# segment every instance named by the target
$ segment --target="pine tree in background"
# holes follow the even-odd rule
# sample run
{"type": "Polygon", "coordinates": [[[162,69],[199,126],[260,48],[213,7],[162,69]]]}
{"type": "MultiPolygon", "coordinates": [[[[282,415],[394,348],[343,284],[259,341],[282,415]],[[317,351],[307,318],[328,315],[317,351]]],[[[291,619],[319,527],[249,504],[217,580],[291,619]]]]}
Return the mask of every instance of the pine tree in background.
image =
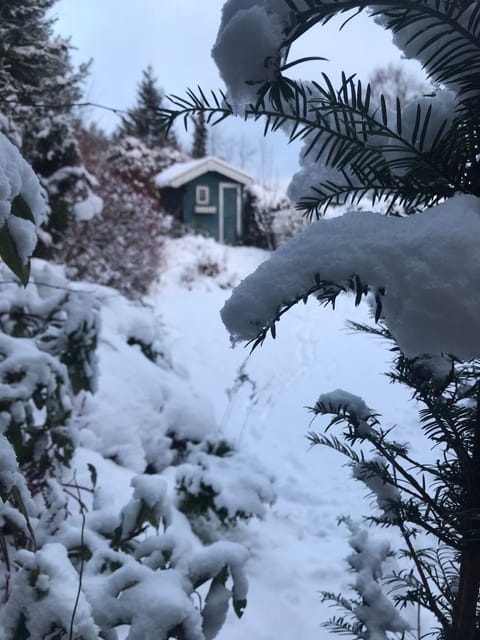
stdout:
{"type": "Polygon", "coordinates": [[[330,447],[348,457],[356,479],[363,481],[375,497],[378,508],[369,521],[396,530],[402,545],[397,554],[400,569],[382,577],[389,548],[377,553],[355,526],[350,526],[354,551],[348,562],[357,574],[355,599],[329,593],[323,595],[343,608],[344,615],[332,618],[327,626],[344,636],[385,640],[432,637],[442,640],[478,640],[480,636],[480,368],[478,288],[479,259],[478,246],[480,199],[480,3],[472,0],[381,0],[292,0],[251,3],[228,0],[213,53],[229,93],[188,92],[185,98],[172,97],[177,109],[163,110],[167,129],[180,117],[185,124],[201,112],[218,121],[241,112],[245,118],[264,119],[266,132],[283,128],[291,140],[304,139],[301,166],[290,187],[290,195],[307,214],[321,216],[332,205],[356,205],[366,196],[385,213],[397,213],[396,219],[361,211],[308,227],[241,284],[221,313],[233,339],[261,344],[287,310],[312,294],[323,304],[334,303],[340,292],[353,291],[357,305],[365,294],[370,296],[377,326],[354,326],[391,342],[395,358],[389,378],[405,386],[419,403],[418,429],[424,432],[426,446],[419,456],[410,451],[400,428],[381,426],[380,417],[359,398],[341,390],[321,395],[311,410],[318,416],[334,415],[323,433],[310,435],[312,443],[330,447]],[[318,82],[304,83],[283,75],[284,71],[306,60],[288,61],[292,45],[313,26],[327,24],[336,14],[369,12],[378,24],[394,33],[395,43],[407,57],[418,59],[436,90],[404,105],[398,98],[390,108],[384,95],[374,99],[371,86],[344,74],[338,90],[324,73],[318,82]],[[391,604],[416,608],[430,628],[412,631],[391,604]],[[405,244],[401,261],[391,260],[401,241],[394,231],[396,223],[405,244]],[[255,30],[255,40],[246,36],[255,30]]]}
{"type": "Polygon", "coordinates": [[[117,132],[117,137],[121,138],[128,136],[132,136],[138,139],[150,148],[160,147],[175,144],[175,139],[172,133],[166,135],[163,126],[160,110],[163,104],[163,94],[157,85],[157,81],[154,75],[153,68],[149,65],[142,73],[142,79],[137,90],[137,101],[136,106],[128,110],[128,115],[122,118],[122,123],[117,132]]]}
{"type": "MultiPolygon", "coordinates": [[[[47,230],[52,237],[53,245],[61,243],[62,236],[75,215],[75,205],[83,201],[90,195],[93,184],[91,178],[83,169],[77,138],[77,115],[73,106],[82,97],[82,84],[88,74],[88,63],[74,69],[70,56],[71,46],[69,40],[55,36],[53,32],[54,19],[47,15],[57,0],[0,0],[0,108],[3,115],[0,128],[19,147],[42,181],[48,194],[51,214],[47,230]]],[[[50,250],[55,254],[54,246],[50,250]]]]}
{"type": "Polygon", "coordinates": [[[207,150],[208,132],[204,112],[200,112],[195,119],[194,124],[194,137],[191,155],[194,158],[204,158],[207,154],[207,150]]]}

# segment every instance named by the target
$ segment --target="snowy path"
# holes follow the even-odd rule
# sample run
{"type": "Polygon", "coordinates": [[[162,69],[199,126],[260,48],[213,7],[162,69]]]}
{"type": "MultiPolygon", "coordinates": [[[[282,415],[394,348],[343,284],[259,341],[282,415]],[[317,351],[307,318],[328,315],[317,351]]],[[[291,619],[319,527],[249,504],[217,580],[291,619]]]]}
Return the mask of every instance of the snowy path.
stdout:
{"type": "Polygon", "coordinates": [[[319,590],[340,591],[350,582],[343,559],[348,553],[345,529],[337,526],[337,517],[342,514],[358,518],[369,510],[364,489],[349,478],[349,471],[343,467],[344,459],[334,452],[318,448],[310,450],[305,435],[309,428],[310,416],[305,407],[313,404],[320,393],[341,387],[363,397],[366,402],[392,420],[412,424],[412,410],[405,411],[402,390],[391,386],[382,372],[388,369],[388,352],[378,340],[368,336],[349,333],[345,328],[345,318],[367,320],[366,310],[354,310],[351,299],[341,302],[336,312],[319,308],[315,301],[291,310],[279,323],[277,340],[269,339],[249,357],[245,348],[232,350],[218,313],[228,293],[220,289],[190,291],[166,286],[157,295],[158,307],[169,333],[175,361],[185,364],[195,390],[212,402],[218,420],[229,437],[258,458],[276,479],[277,500],[264,522],[250,522],[247,538],[251,547],[249,604],[241,623],[231,616],[219,636],[220,640],[314,640],[325,640],[332,636],[320,626],[333,612],[320,602],[319,590]],[[239,373],[244,383],[239,384],[239,373]]]}

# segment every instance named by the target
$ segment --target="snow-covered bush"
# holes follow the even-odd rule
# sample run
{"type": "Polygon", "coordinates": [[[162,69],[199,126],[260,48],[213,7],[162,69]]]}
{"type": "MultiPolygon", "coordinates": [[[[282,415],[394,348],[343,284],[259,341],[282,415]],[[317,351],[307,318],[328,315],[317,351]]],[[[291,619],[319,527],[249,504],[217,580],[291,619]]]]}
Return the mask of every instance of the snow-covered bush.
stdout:
{"type": "MultiPolygon", "coordinates": [[[[175,637],[184,640],[203,640],[215,637],[225,618],[231,599],[239,616],[245,607],[246,581],[243,569],[247,556],[246,549],[235,543],[219,542],[203,548],[185,524],[172,518],[172,509],[166,494],[166,483],[160,478],[148,475],[132,477],[133,496],[118,514],[101,501],[101,492],[93,488],[93,502],[89,509],[78,496],[79,511],[77,515],[69,508],[50,530],[33,521],[34,527],[43,536],[37,549],[19,551],[15,557],[16,571],[11,581],[6,604],[0,610],[0,621],[7,640],[18,640],[22,638],[66,637],[69,633],[76,638],[117,638],[117,627],[129,626],[128,638],[132,640],[154,640],[175,637]],[[203,587],[206,594],[201,607],[197,606],[194,592],[203,587]]],[[[79,492],[79,486],[65,485],[79,492]]]]}
{"type": "MultiPolygon", "coordinates": [[[[0,255],[7,266],[0,268],[0,574],[0,636],[5,640],[64,638],[117,640],[117,628],[126,626],[129,640],[208,640],[215,637],[224,623],[230,602],[240,618],[246,605],[247,584],[244,569],[248,554],[244,546],[219,539],[206,547],[196,536],[189,521],[176,507],[176,491],[169,468],[189,460],[179,453],[179,443],[192,444],[192,453],[208,438],[218,453],[220,437],[208,409],[192,401],[189,387],[172,368],[155,331],[149,331],[144,322],[125,326],[118,345],[134,354],[159,377],[158,391],[148,425],[136,406],[135,420],[127,426],[139,430],[143,473],[129,474],[133,490],[111,500],[99,482],[107,465],[116,470],[121,468],[97,454],[96,463],[81,464],[82,449],[78,445],[97,432],[100,441],[102,429],[102,386],[96,405],[93,396],[98,383],[97,354],[99,346],[101,291],[68,282],[61,268],[30,260],[39,226],[45,219],[47,210],[38,179],[13,145],[0,134],[0,255]]],[[[260,500],[271,500],[268,478],[262,477],[266,489],[260,500]]],[[[87,204],[80,216],[87,217],[97,201],[87,204]]],[[[117,314],[120,324],[133,315],[117,314]]],[[[119,299],[118,293],[108,289],[107,297],[119,299]]],[[[128,388],[124,400],[132,405],[128,388]]],[[[121,452],[109,456],[121,461],[121,452]]],[[[128,308],[129,303],[122,299],[118,304],[128,308]]]]}
{"type": "Polygon", "coordinates": [[[0,427],[3,448],[10,449],[24,480],[24,493],[9,490],[4,481],[3,502],[0,509],[3,569],[1,586],[5,601],[9,598],[14,581],[10,584],[10,573],[15,574],[12,562],[15,551],[39,543],[49,529],[58,525],[58,520],[66,517],[66,501],[56,479],[71,462],[77,437],[76,424],[83,395],[95,389],[97,372],[95,354],[98,325],[98,318],[93,299],[88,294],[71,290],[61,272],[41,262],[33,262],[29,285],[21,290],[3,266],[0,288],[1,303],[0,314],[0,427]],[[34,495],[35,503],[29,498],[34,495]]]}
{"type": "MultiPolygon", "coordinates": [[[[71,278],[88,280],[115,287],[131,298],[138,298],[145,294],[158,274],[162,261],[163,237],[170,229],[171,219],[161,208],[154,183],[154,176],[160,170],[176,160],[180,153],[174,148],[168,146],[153,151],[136,138],[130,137],[119,140],[114,144],[93,129],[82,134],[82,152],[89,170],[96,178],[97,183],[95,192],[102,201],[101,211],[94,217],[85,217],[71,227],[64,240],[65,251],[63,257],[71,278]]],[[[97,202],[90,198],[88,202],[93,206],[97,202]]]]}
{"type": "Polygon", "coordinates": [[[371,539],[371,535],[368,529],[359,526],[347,518],[343,520],[350,532],[349,544],[352,548],[352,552],[347,558],[347,562],[352,573],[355,577],[353,588],[356,593],[356,597],[348,599],[341,595],[326,591],[322,592],[322,600],[333,603],[343,611],[344,616],[332,618],[324,625],[334,632],[352,637],[361,638],[384,639],[390,632],[402,637],[410,631],[410,627],[402,618],[398,610],[383,592],[382,580],[386,572],[390,572],[388,565],[392,552],[389,543],[371,539]]]}
{"type": "Polygon", "coordinates": [[[29,267],[29,261],[36,245],[38,229],[47,218],[47,208],[40,185],[33,171],[14,146],[4,135],[0,133],[0,257],[24,285],[28,279],[29,267]]]}
{"type": "Polygon", "coordinates": [[[244,240],[246,244],[272,250],[276,248],[307,226],[307,220],[294,207],[286,194],[279,188],[272,188],[264,187],[258,184],[246,186],[246,197],[244,213],[245,223],[244,240]]]}
{"type": "MultiPolygon", "coordinates": [[[[168,280],[190,289],[209,284],[227,289],[232,288],[235,283],[232,279],[232,274],[228,271],[225,247],[214,241],[211,237],[207,237],[197,234],[187,233],[168,242],[163,255],[165,266],[165,271],[168,275],[168,280]]],[[[160,272],[160,281],[163,276],[160,272]]]]}
{"type": "Polygon", "coordinates": [[[88,64],[74,65],[71,58],[72,45],[69,39],[59,37],[54,32],[55,17],[52,8],[56,0],[2,2],[2,19],[0,29],[0,93],[1,109],[4,117],[0,118],[0,128],[19,149],[41,180],[48,198],[51,213],[43,231],[37,253],[42,253],[42,257],[63,253],[63,235],[80,210],[86,208],[81,206],[91,194],[91,185],[82,164],[77,137],[78,114],[74,107],[82,98],[82,85],[88,73],[88,64]]]}
{"type": "MultiPolygon", "coordinates": [[[[194,393],[183,373],[176,369],[162,335],[166,330],[151,309],[126,300],[112,289],[95,287],[102,318],[102,333],[98,342],[100,370],[109,372],[108,376],[100,376],[98,392],[84,400],[79,426],[78,443],[97,452],[89,464],[96,468],[90,471],[95,484],[91,495],[81,490],[82,499],[86,504],[83,544],[81,538],[82,513],[76,514],[75,502],[70,498],[71,516],[61,524],[56,540],[67,547],[69,556],[78,570],[84,557],[82,590],[94,621],[106,633],[118,625],[130,625],[130,638],[166,638],[177,635],[182,638],[211,638],[219,631],[230,601],[239,615],[243,611],[246,585],[242,568],[248,556],[243,546],[223,541],[229,534],[221,522],[212,517],[201,527],[196,513],[181,508],[183,494],[179,486],[178,478],[199,462],[226,454],[221,473],[216,468],[215,486],[230,510],[229,529],[241,520],[235,512],[236,504],[260,518],[265,507],[273,498],[270,479],[252,459],[243,456],[224,440],[208,404],[194,393]],[[119,499],[117,487],[109,494],[109,476],[126,473],[131,480],[134,495],[126,504],[119,499]],[[230,483],[232,475],[245,485],[240,494],[230,483]],[[152,588],[159,597],[146,596],[152,588]]],[[[87,488],[90,482],[86,467],[86,450],[79,449],[74,460],[79,484],[87,488]]],[[[75,493],[75,485],[69,481],[69,491],[75,493]]]]}
{"type": "MultiPolygon", "coordinates": [[[[334,303],[340,293],[354,292],[356,305],[367,295],[378,327],[355,327],[389,340],[396,355],[390,377],[410,389],[420,404],[419,427],[438,453],[434,463],[410,453],[407,445],[379,425],[379,416],[346,392],[323,395],[313,409],[316,414],[334,414],[327,430],[343,424],[342,439],[334,434],[312,434],[312,442],[332,447],[350,458],[355,474],[375,495],[379,513],[372,521],[399,530],[404,546],[400,553],[409,566],[389,578],[395,586],[394,599],[398,605],[412,604],[432,615],[437,626],[426,634],[449,640],[476,640],[480,627],[479,503],[480,433],[479,317],[480,235],[480,132],[478,121],[480,98],[480,4],[472,0],[400,0],[387,3],[358,0],[227,0],[213,54],[228,91],[217,94],[189,92],[185,98],[174,98],[175,109],[164,111],[166,126],[204,111],[212,118],[232,115],[265,119],[266,131],[283,129],[291,140],[304,139],[300,168],[289,188],[289,197],[308,214],[322,216],[331,205],[357,205],[366,195],[372,199],[372,209],[386,203],[386,211],[355,211],[334,220],[319,220],[285,245],[236,289],[221,314],[234,340],[262,342],[288,308],[314,294],[322,304],[334,303]],[[435,88],[431,94],[389,106],[384,96],[373,96],[372,87],[345,73],[337,90],[325,73],[317,82],[298,82],[285,73],[309,58],[289,60],[295,42],[311,28],[327,23],[337,14],[367,11],[378,25],[393,32],[394,41],[406,57],[418,59],[435,88]]],[[[364,570],[373,570],[379,559],[372,556],[365,567],[360,556],[354,560],[364,605],[351,609],[357,624],[339,630],[359,638],[382,640],[405,637],[405,629],[384,601],[385,583],[380,591],[364,570]]]]}
{"type": "Polygon", "coordinates": [[[96,366],[95,353],[98,328],[98,321],[93,299],[87,294],[69,290],[67,280],[56,270],[43,263],[34,262],[29,286],[21,290],[15,282],[9,283],[4,269],[4,281],[0,286],[2,302],[0,312],[0,376],[1,380],[0,407],[1,430],[13,445],[21,469],[34,493],[44,488],[57,462],[68,465],[73,452],[73,434],[68,426],[75,413],[75,397],[84,391],[94,391],[96,384],[96,366]]]}
{"type": "Polygon", "coordinates": [[[253,468],[251,458],[242,456],[228,441],[210,439],[198,445],[191,445],[177,473],[177,491],[179,498],[179,509],[191,520],[193,528],[202,539],[215,540],[227,530],[237,525],[239,521],[247,521],[254,516],[262,518],[266,510],[265,505],[273,502],[274,496],[270,479],[259,469],[253,468]]]}
{"type": "Polygon", "coordinates": [[[249,554],[242,545],[224,540],[228,533],[220,520],[208,518],[209,536],[200,539],[197,514],[180,506],[184,496],[177,481],[198,466],[218,495],[217,512],[227,508],[230,529],[243,515],[262,517],[265,505],[273,500],[271,481],[253,460],[245,458],[223,439],[207,403],[194,395],[187,380],[177,372],[162,338],[164,328],[149,308],[132,303],[111,289],[68,282],[61,268],[34,260],[29,285],[23,290],[2,273],[0,325],[2,331],[0,373],[0,462],[0,530],[2,563],[0,625],[6,640],[49,637],[118,638],[117,628],[127,628],[129,640],[207,640],[216,636],[222,626],[230,603],[240,617],[246,605],[245,563],[249,554]],[[112,487],[110,474],[122,478],[121,485],[112,487]]]}

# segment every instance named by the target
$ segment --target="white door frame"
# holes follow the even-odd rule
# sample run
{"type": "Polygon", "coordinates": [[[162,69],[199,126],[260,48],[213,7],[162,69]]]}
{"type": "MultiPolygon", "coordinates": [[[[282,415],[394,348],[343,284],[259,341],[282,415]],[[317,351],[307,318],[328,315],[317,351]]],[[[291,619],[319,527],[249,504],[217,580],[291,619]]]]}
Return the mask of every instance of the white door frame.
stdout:
{"type": "Polygon", "coordinates": [[[236,228],[237,236],[241,236],[241,189],[240,185],[229,182],[219,182],[219,209],[218,234],[219,242],[224,243],[224,210],[225,202],[224,193],[226,189],[236,189],[236,228]]]}

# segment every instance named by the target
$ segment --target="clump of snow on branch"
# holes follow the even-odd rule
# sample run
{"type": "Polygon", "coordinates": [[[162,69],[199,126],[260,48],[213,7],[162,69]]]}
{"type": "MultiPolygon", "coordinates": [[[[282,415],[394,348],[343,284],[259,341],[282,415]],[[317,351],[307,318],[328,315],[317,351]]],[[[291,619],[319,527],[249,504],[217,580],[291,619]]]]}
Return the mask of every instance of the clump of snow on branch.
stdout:
{"type": "Polygon", "coordinates": [[[372,428],[369,423],[375,417],[362,398],[341,389],[338,389],[334,391],[322,394],[318,398],[314,408],[315,413],[320,413],[324,414],[329,413],[338,413],[348,414],[350,421],[356,425],[356,430],[361,437],[366,436],[372,432],[372,428]]]}
{"type": "Polygon", "coordinates": [[[222,318],[234,341],[250,340],[274,323],[280,309],[301,298],[315,286],[316,278],[347,288],[350,279],[355,275],[373,291],[383,290],[382,316],[406,357],[414,357],[425,353],[434,354],[448,353],[462,359],[469,359],[480,355],[480,344],[477,338],[480,327],[480,294],[477,287],[480,274],[480,252],[477,240],[480,233],[480,200],[474,196],[458,195],[446,202],[414,216],[399,218],[392,218],[369,212],[352,212],[338,218],[316,222],[281,248],[238,287],[222,310],[222,318]]]}
{"type": "Polygon", "coordinates": [[[47,206],[39,182],[30,166],[22,157],[17,149],[4,135],[0,133],[0,227],[7,226],[19,257],[22,264],[26,264],[28,259],[32,254],[36,244],[38,227],[45,221],[47,214],[47,206]],[[31,220],[24,217],[19,217],[12,208],[12,204],[18,196],[24,201],[30,210],[31,220]]]}
{"type": "Polygon", "coordinates": [[[31,638],[44,638],[54,631],[58,632],[69,629],[72,623],[73,636],[87,640],[96,640],[99,630],[92,617],[90,607],[83,594],[78,588],[78,574],[68,559],[66,547],[58,543],[49,543],[36,552],[20,550],[15,559],[21,568],[15,576],[12,587],[12,594],[0,615],[0,621],[8,639],[18,637],[21,627],[19,618],[23,612],[25,628],[31,638]],[[79,597],[75,615],[72,622],[72,616],[78,592],[79,597]]]}
{"type": "Polygon", "coordinates": [[[398,509],[395,507],[400,503],[401,497],[400,493],[396,487],[386,480],[387,467],[385,462],[379,455],[371,460],[358,462],[353,468],[353,476],[357,479],[362,481],[374,495],[376,499],[378,507],[382,511],[384,520],[391,523],[398,521],[398,509]]]}
{"type": "Polygon", "coordinates": [[[348,520],[346,522],[351,534],[349,542],[354,552],[346,559],[356,577],[353,587],[363,601],[356,606],[354,613],[357,619],[365,625],[364,637],[373,640],[388,640],[387,632],[395,632],[399,633],[407,631],[409,627],[402,618],[393,604],[384,594],[382,590],[381,579],[383,575],[384,565],[390,554],[390,546],[386,542],[379,544],[379,541],[370,539],[369,532],[348,520]]]}
{"type": "Polygon", "coordinates": [[[322,394],[318,397],[316,405],[322,405],[331,412],[345,411],[355,416],[359,422],[365,422],[372,416],[372,412],[368,407],[362,398],[351,393],[340,389],[334,391],[322,394]]]}
{"type": "Polygon", "coordinates": [[[219,35],[212,51],[213,56],[219,67],[221,75],[229,89],[232,98],[237,105],[250,102],[256,91],[256,85],[248,86],[247,81],[259,83],[272,79],[276,71],[275,64],[278,60],[278,53],[283,37],[283,25],[277,14],[266,10],[263,2],[229,2],[224,5],[221,27],[219,35]],[[248,46],[244,34],[249,33],[248,46]],[[238,10],[235,5],[242,5],[238,10]]]}
{"type": "MultiPolygon", "coordinates": [[[[260,85],[273,79],[278,72],[282,46],[289,21],[291,10],[286,2],[275,0],[229,0],[223,5],[222,18],[216,41],[212,50],[213,57],[228,88],[230,97],[240,111],[247,104],[256,100],[256,93],[260,85]]],[[[297,0],[295,4],[299,11],[309,8],[306,0],[297,0]]]]}

